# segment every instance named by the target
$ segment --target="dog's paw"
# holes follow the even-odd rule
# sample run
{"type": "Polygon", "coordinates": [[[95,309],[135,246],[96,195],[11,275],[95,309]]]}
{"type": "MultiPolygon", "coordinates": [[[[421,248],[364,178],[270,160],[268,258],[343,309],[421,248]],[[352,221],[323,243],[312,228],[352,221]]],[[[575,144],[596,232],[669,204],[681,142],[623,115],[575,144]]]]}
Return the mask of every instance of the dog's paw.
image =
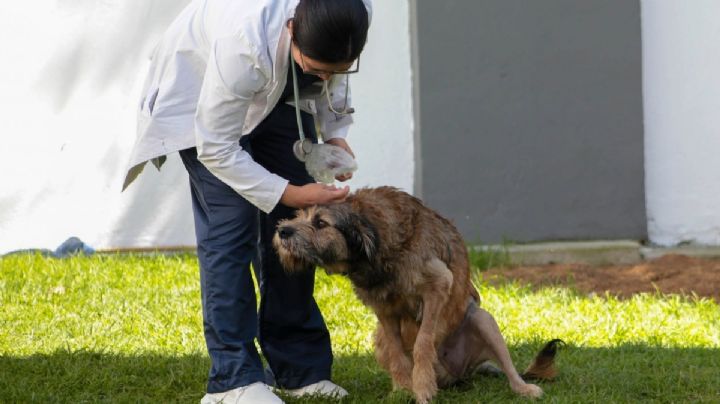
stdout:
{"type": "Polygon", "coordinates": [[[418,377],[418,373],[414,373],[413,378],[413,392],[416,398],[416,403],[428,403],[437,393],[438,389],[437,384],[433,376],[432,378],[424,377],[418,377]]]}
{"type": "Polygon", "coordinates": [[[426,404],[430,403],[431,399],[433,398],[434,394],[429,391],[425,391],[421,392],[415,392],[415,400],[417,404],[426,404]]]}
{"type": "Polygon", "coordinates": [[[411,381],[407,380],[398,381],[394,380],[392,382],[392,390],[395,391],[412,391],[411,381]]]}
{"type": "Polygon", "coordinates": [[[538,385],[532,384],[527,383],[519,386],[514,386],[513,389],[516,393],[524,397],[533,398],[539,398],[543,396],[543,391],[538,385]]]}
{"type": "Polygon", "coordinates": [[[393,383],[394,389],[405,389],[409,391],[413,390],[412,374],[413,370],[412,362],[407,357],[403,356],[396,360],[391,367],[390,372],[393,383]]]}

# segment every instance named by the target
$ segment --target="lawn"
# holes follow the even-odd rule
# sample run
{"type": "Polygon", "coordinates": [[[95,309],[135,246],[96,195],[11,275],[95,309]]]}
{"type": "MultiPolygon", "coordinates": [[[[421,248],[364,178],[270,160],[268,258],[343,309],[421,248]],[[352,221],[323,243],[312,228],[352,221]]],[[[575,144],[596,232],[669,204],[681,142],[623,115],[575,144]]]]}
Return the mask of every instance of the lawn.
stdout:
{"type": "MultiPolygon", "coordinates": [[[[0,403],[33,402],[155,402],[198,402],[203,394],[208,363],[202,336],[197,264],[194,255],[160,256],[140,256],[100,255],[59,260],[28,255],[0,257],[0,403]]],[[[484,307],[494,314],[504,333],[518,368],[525,367],[544,340],[559,337],[568,343],[559,355],[560,376],[554,383],[541,383],[546,393],[544,401],[575,403],[598,402],[720,402],[720,307],[712,300],[641,294],[625,301],[608,296],[584,296],[569,289],[553,288],[536,291],[513,284],[492,288],[478,281],[484,307]]],[[[412,401],[408,393],[392,392],[389,378],[376,364],[372,355],[373,315],[356,300],[346,279],[318,272],[316,295],[330,328],[335,356],[334,379],[352,394],[344,403],[404,403],[412,401]]],[[[512,395],[503,377],[478,377],[438,395],[437,403],[524,402],[512,395]]],[[[286,400],[290,403],[313,402],[318,400],[286,400]]]]}

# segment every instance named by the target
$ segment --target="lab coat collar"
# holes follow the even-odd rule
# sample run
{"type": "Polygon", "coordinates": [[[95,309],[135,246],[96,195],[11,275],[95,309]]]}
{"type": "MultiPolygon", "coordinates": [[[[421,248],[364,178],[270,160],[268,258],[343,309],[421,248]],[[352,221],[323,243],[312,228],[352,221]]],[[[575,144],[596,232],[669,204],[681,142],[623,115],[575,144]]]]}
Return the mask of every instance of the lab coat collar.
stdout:
{"type": "MultiPolygon", "coordinates": [[[[273,71],[274,81],[279,81],[284,76],[287,80],[287,75],[289,60],[288,54],[289,55],[291,44],[291,38],[288,27],[285,24],[281,30],[275,57],[275,62],[273,71]]],[[[283,89],[285,83],[277,83],[282,85],[277,86],[283,89]]]]}

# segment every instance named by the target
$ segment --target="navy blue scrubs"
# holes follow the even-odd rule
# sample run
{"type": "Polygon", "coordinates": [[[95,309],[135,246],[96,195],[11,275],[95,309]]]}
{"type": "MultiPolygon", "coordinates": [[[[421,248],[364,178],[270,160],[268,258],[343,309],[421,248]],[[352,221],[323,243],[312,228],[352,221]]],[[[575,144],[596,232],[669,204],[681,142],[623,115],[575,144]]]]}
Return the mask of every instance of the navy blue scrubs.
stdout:
{"type": "MultiPolygon", "coordinates": [[[[182,160],[189,174],[197,240],[205,339],[212,364],[207,387],[207,393],[223,392],[259,381],[266,382],[261,360],[254,343],[256,337],[278,385],[284,388],[297,388],[330,378],[333,359],[328,331],[314,298],[314,271],[290,275],[285,273],[271,244],[278,221],[293,216],[294,209],[279,204],[271,213],[265,214],[208,171],[197,159],[196,148],[180,151],[182,160]],[[261,297],[259,312],[256,307],[256,298],[250,271],[251,262],[259,281],[261,297]]],[[[289,70],[287,83],[280,101],[262,123],[250,134],[242,137],[241,144],[257,162],[270,171],[300,186],[314,181],[305,169],[304,164],[296,159],[292,150],[293,143],[299,138],[294,107],[285,104],[286,97],[292,97],[292,76],[289,70]]],[[[307,137],[316,141],[316,134],[312,115],[302,112],[303,127],[307,137]]],[[[301,89],[320,79],[315,76],[302,74],[302,70],[296,66],[301,89]]]]}

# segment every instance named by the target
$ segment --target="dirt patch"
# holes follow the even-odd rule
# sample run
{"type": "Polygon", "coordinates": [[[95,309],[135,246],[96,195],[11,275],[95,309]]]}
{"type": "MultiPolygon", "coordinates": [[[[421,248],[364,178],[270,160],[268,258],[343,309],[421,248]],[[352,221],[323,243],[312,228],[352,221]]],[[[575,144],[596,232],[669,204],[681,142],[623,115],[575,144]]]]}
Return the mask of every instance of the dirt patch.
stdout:
{"type": "Polygon", "coordinates": [[[720,260],[694,258],[681,255],[667,255],[663,257],[634,265],[600,266],[596,267],[578,264],[517,267],[487,270],[482,277],[492,285],[512,280],[516,280],[524,284],[528,283],[537,287],[550,285],[571,286],[582,292],[588,293],[593,292],[601,294],[607,292],[622,297],[628,297],[636,293],[658,291],[669,294],[695,294],[702,297],[713,298],[716,302],[720,302],[720,260]]]}

